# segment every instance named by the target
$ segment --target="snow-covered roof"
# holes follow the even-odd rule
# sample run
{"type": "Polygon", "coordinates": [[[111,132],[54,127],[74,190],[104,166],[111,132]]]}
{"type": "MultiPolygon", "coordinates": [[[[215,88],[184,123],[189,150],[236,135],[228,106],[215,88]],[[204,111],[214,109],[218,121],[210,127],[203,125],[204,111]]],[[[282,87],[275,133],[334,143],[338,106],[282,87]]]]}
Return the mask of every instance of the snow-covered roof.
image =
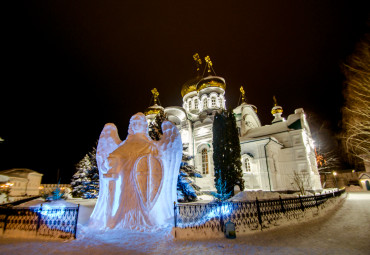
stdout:
{"type": "Polygon", "coordinates": [[[271,125],[267,125],[260,127],[255,128],[248,130],[246,134],[243,137],[244,139],[249,138],[255,138],[259,137],[268,136],[272,134],[278,133],[291,130],[300,129],[302,128],[301,117],[303,113],[303,110],[302,112],[298,111],[298,113],[296,110],[296,113],[289,115],[287,121],[277,122],[271,125]]]}
{"type": "Polygon", "coordinates": [[[367,172],[360,174],[359,177],[360,181],[362,179],[370,179],[370,173],[368,172],[367,172]]]}
{"type": "Polygon", "coordinates": [[[178,117],[181,121],[184,121],[186,118],[186,112],[184,108],[177,106],[169,106],[171,107],[166,107],[164,110],[165,113],[169,115],[174,115],[178,117]]]}
{"type": "Polygon", "coordinates": [[[33,174],[44,175],[33,170],[24,168],[14,168],[12,169],[0,171],[0,175],[3,175],[11,177],[25,178],[29,177],[27,176],[32,173],[33,174]]]}
{"type": "Polygon", "coordinates": [[[9,177],[5,175],[1,175],[0,173],[0,183],[7,182],[9,181],[9,177]]]}

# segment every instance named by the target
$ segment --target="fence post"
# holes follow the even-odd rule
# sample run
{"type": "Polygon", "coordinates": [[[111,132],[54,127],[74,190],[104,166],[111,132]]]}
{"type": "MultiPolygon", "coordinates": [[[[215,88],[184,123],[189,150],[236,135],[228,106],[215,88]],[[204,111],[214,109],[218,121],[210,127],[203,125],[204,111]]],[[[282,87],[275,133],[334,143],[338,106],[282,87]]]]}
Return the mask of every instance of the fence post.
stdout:
{"type": "Polygon", "coordinates": [[[176,232],[177,224],[177,220],[176,205],[176,201],[174,201],[174,219],[175,233],[175,239],[176,237],[176,232]]]}
{"type": "Polygon", "coordinates": [[[75,226],[74,235],[74,239],[78,238],[77,237],[77,229],[78,219],[80,204],[78,204],[77,209],[77,210],[75,218],[75,226]]]}
{"type": "Polygon", "coordinates": [[[304,207],[301,196],[300,194],[299,197],[301,205],[301,210],[304,211],[304,207]]]}
{"type": "Polygon", "coordinates": [[[281,208],[282,214],[283,212],[285,215],[285,210],[281,196],[279,196],[280,204],[281,204],[281,208]]]}
{"type": "Polygon", "coordinates": [[[39,212],[37,213],[38,217],[36,231],[36,236],[38,235],[38,231],[39,231],[41,219],[42,213],[42,203],[40,206],[39,212]]]}
{"type": "Polygon", "coordinates": [[[314,195],[315,204],[317,208],[318,210],[318,205],[316,195],[314,193],[314,195]]]}
{"type": "Polygon", "coordinates": [[[177,218],[176,207],[176,203],[174,200],[174,223],[175,229],[177,226],[177,218]]]}
{"type": "Polygon", "coordinates": [[[260,209],[259,204],[258,198],[256,197],[257,214],[259,223],[261,227],[261,231],[262,229],[262,221],[260,209]]]}
{"type": "Polygon", "coordinates": [[[4,223],[3,234],[4,234],[6,229],[8,217],[10,212],[10,209],[6,208],[8,209],[5,209],[5,213],[6,211],[5,216],[4,223]]]}

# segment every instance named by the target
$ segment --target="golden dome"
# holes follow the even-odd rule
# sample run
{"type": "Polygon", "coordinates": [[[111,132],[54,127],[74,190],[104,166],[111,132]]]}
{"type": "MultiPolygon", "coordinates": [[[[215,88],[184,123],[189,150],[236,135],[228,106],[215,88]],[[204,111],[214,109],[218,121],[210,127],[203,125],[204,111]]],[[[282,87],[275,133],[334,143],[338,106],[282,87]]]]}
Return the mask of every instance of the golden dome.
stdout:
{"type": "Polygon", "coordinates": [[[283,108],[280,106],[274,106],[271,111],[271,112],[273,115],[277,113],[283,113],[283,108]]]}
{"type": "Polygon", "coordinates": [[[199,91],[205,88],[210,87],[218,87],[223,89],[224,91],[226,88],[226,82],[225,82],[224,78],[217,76],[207,76],[200,81],[198,82],[196,90],[199,91]]]}
{"type": "Polygon", "coordinates": [[[144,114],[145,116],[154,114],[156,115],[162,111],[164,111],[164,108],[162,106],[155,104],[155,105],[148,107],[144,112],[144,114]]]}
{"type": "Polygon", "coordinates": [[[200,81],[202,77],[200,76],[198,76],[189,80],[182,86],[181,93],[182,97],[183,97],[187,94],[191,92],[196,91],[198,82],[200,81]]]}

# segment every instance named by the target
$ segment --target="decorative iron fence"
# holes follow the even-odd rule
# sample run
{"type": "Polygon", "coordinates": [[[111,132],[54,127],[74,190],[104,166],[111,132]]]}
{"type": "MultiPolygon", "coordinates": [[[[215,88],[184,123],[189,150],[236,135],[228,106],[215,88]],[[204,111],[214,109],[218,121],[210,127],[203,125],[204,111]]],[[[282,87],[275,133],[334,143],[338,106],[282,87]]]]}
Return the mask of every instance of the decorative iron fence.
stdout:
{"type": "Polygon", "coordinates": [[[194,228],[198,229],[209,228],[213,230],[223,231],[224,223],[230,221],[234,223],[236,227],[246,227],[252,230],[267,228],[271,225],[277,225],[277,222],[285,216],[289,220],[302,218],[305,212],[322,209],[326,206],[325,204],[329,199],[340,196],[346,191],[344,189],[329,193],[323,194],[316,196],[300,196],[297,198],[281,198],[273,200],[258,200],[246,202],[220,202],[204,204],[174,204],[174,215],[175,227],[184,228],[194,228]]]}
{"type": "Polygon", "coordinates": [[[31,236],[52,237],[66,239],[76,238],[77,228],[77,224],[79,209],[79,205],[76,207],[52,208],[48,208],[41,206],[39,207],[22,208],[10,207],[0,207],[0,231],[2,228],[2,233],[11,236],[31,236]]]}

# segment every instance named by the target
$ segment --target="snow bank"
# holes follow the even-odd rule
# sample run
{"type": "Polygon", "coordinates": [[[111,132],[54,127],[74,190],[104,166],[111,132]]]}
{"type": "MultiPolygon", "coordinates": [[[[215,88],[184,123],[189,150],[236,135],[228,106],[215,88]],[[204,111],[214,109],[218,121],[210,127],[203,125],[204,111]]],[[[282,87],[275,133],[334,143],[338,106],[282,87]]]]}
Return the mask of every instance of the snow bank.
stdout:
{"type": "Polygon", "coordinates": [[[227,201],[236,202],[251,201],[255,201],[257,197],[258,199],[259,200],[268,200],[279,199],[279,195],[282,198],[295,198],[298,196],[295,194],[282,194],[275,192],[269,192],[258,190],[260,191],[243,191],[237,194],[233,197],[227,201]]]}
{"type": "Polygon", "coordinates": [[[350,186],[345,188],[347,192],[359,192],[364,191],[360,186],[350,185],[350,186]]]}

